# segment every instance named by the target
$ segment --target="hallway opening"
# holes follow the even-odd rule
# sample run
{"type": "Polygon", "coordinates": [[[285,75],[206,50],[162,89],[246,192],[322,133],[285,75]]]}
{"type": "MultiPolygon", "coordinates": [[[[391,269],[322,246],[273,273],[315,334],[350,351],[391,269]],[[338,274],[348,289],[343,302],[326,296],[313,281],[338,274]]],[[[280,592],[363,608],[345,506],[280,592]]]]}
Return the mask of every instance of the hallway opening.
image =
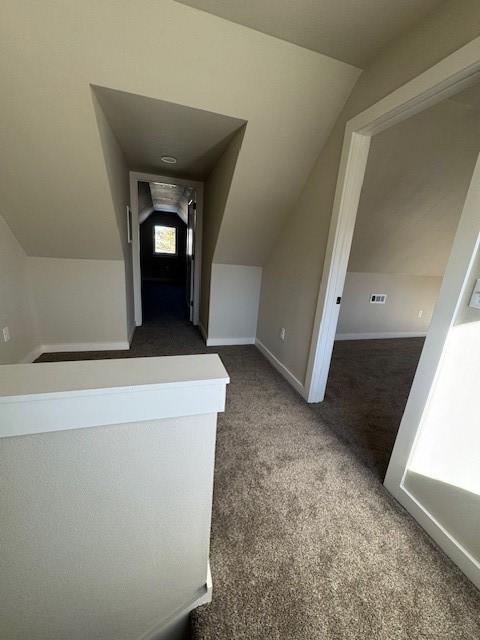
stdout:
{"type": "Polygon", "coordinates": [[[172,178],[144,175],[145,179],[134,180],[133,188],[137,193],[137,201],[133,207],[137,214],[133,216],[132,248],[134,268],[134,283],[137,327],[146,323],[189,323],[197,324],[200,286],[201,216],[197,203],[201,197],[201,188],[199,184],[172,178]]]}

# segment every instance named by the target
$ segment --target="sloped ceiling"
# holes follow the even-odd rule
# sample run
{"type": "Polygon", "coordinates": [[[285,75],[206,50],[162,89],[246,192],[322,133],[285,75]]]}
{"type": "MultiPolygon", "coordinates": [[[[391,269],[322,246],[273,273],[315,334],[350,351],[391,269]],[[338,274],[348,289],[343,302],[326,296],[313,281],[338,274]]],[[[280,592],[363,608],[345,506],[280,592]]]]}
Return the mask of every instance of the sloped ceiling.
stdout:
{"type": "Polygon", "coordinates": [[[177,0],[185,4],[287,41],[363,68],[388,43],[436,8],[446,0],[240,0],[177,0]]]}
{"type": "Polygon", "coordinates": [[[194,194],[194,189],[190,187],[166,183],[156,182],[149,182],[154,211],[170,212],[178,215],[186,225],[188,221],[188,204],[190,199],[194,194]]]}
{"type": "Polygon", "coordinates": [[[44,0],[2,0],[0,75],[2,94],[0,181],[1,209],[9,225],[28,254],[40,256],[111,259],[124,257],[95,112],[91,86],[105,87],[248,122],[226,206],[216,253],[221,261],[239,264],[263,264],[278,230],[299,194],[311,168],[360,71],[351,66],[172,1],[100,2],[96,0],[44,0]]]}
{"type": "Polygon", "coordinates": [[[101,87],[92,87],[127,159],[130,169],[201,180],[206,178],[228,145],[235,132],[245,124],[244,120],[129,93],[101,87]],[[171,166],[161,162],[161,156],[174,156],[178,162],[171,166]]]}
{"type": "Polygon", "coordinates": [[[430,276],[443,276],[466,195],[480,147],[480,89],[477,85],[420,113],[373,137],[359,207],[349,263],[349,271],[391,273],[430,276]]]}

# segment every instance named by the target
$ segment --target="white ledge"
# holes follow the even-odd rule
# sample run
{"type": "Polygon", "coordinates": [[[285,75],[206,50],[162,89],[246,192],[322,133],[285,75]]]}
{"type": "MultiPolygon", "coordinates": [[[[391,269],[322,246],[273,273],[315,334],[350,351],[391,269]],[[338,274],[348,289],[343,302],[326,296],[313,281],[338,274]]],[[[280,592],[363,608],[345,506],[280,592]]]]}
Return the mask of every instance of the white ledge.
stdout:
{"type": "Polygon", "coordinates": [[[116,359],[28,364],[6,365],[0,367],[0,437],[7,437],[54,431],[218,412],[225,409],[225,387],[230,378],[217,354],[202,355],[116,359]]]}

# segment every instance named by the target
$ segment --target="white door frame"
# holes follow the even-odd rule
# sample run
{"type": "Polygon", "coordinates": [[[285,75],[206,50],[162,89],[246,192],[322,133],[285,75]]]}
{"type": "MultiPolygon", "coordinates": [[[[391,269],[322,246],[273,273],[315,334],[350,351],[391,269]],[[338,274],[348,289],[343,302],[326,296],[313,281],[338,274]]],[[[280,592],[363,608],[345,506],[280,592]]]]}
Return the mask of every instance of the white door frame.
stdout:
{"type": "Polygon", "coordinates": [[[142,326],[141,276],[140,259],[140,244],[138,200],[138,182],[163,182],[176,185],[194,187],[196,194],[196,224],[194,240],[195,245],[194,252],[194,291],[193,324],[198,326],[199,320],[201,277],[202,249],[203,221],[203,195],[204,187],[203,182],[188,179],[176,178],[155,174],[130,171],[129,177],[130,181],[130,205],[132,213],[132,251],[135,322],[136,326],[142,326]]]}
{"type": "Polygon", "coordinates": [[[335,301],[342,296],[357,212],[369,150],[371,136],[384,130],[452,95],[480,79],[480,36],[347,122],[333,208],[322,278],[319,291],[305,382],[305,394],[308,402],[320,402],[324,399],[340,307],[335,301]]]}
{"type": "MultiPolygon", "coordinates": [[[[305,386],[308,402],[319,402],[324,398],[339,313],[336,297],[342,295],[361,190],[372,136],[454,94],[480,80],[480,36],[449,56],[433,67],[395,91],[347,123],[325,260],[325,266],[319,293],[305,386]]],[[[476,166],[457,230],[435,310],[399,430],[385,480],[384,485],[416,519],[471,580],[480,588],[480,565],[404,487],[403,482],[412,450],[421,426],[421,421],[432,393],[448,334],[456,315],[480,241],[480,160],[476,166]]]]}

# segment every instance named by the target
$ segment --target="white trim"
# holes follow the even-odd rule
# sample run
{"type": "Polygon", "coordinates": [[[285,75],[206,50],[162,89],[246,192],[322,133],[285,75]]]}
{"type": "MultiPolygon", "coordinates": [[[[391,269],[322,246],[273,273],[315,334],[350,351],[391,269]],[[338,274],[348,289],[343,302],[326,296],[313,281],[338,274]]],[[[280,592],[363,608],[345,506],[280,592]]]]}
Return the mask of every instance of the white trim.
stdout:
{"type": "Polygon", "coordinates": [[[141,276],[140,261],[140,244],[138,198],[138,182],[166,182],[173,184],[194,187],[196,195],[196,221],[195,236],[194,287],[193,324],[198,326],[199,318],[201,291],[201,274],[202,256],[204,183],[200,181],[185,179],[154,174],[130,171],[129,175],[130,187],[130,205],[132,212],[132,228],[133,234],[131,247],[132,251],[133,287],[134,297],[134,314],[136,326],[142,326],[141,276]]]}
{"type": "Polygon", "coordinates": [[[192,355],[136,359],[134,363],[127,359],[121,359],[33,364],[4,365],[5,374],[0,391],[0,438],[142,421],[222,412],[225,406],[225,388],[229,381],[227,373],[217,354],[192,355]]]}
{"type": "Polygon", "coordinates": [[[255,345],[262,354],[272,365],[291,385],[302,397],[306,398],[306,391],[304,386],[302,383],[270,350],[257,338],[255,341],[255,345]]]}
{"type": "Polygon", "coordinates": [[[105,351],[126,350],[130,350],[130,343],[127,341],[120,341],[116,342],[94,343],[69,343],[47,344],[40,346],[42,353],[69,352],[105,351]]]}
{"type": "Polygon", "coordinates": [[[131,329],[128,343],[125,341],[102,343],[69,343],[47,344],[42,344],[37,346],[18,361],[21,364],[33,363],[39,357],[45,353],[101,351],[129,350],[135,327],[131,329]]]}
{"type": "Polygon", "coordinates": [[[307,368],[306,385],[309,402],[320,402],[324,399],[339,311],[336,298],[342,295],[356,216],[367,160],[371,136],[419,112],[477,82],[480,71],[480,36],[356,116],[347,123],[337,182],[323,272],[318,298],[307,368]]]}
{"type": "Polygon", "coordinates": [[[357,333],[335,334],[335,341],[360,340],[383,339],[411,338],[420,337],[425,337],[428,332],[403,331],[405,332],[384,332],[362,333],[357,333]]]}
{"type": "Polygon", "coordinates": [[[208,604],[212,601],[213,586],[210,567],[210,562],[208,562],[206,583],[201,590],[201,595],[197,596],[190,604],[184,605],[165,620],[156,623],[146,632],[140,636],[139,640],[167,640],[169,637],[169,630],[186,618],[193,610],[200,606],[208,604]]]}
{"type": "Polygon", "coordinates": [[[198,327],[205,343],[207,343],[207,333],[202,323],[199,320],[198,325],[198,327]]]}
{"type": "Polygon", "coordinates": [[[480,564],[443,526],[408,490],[407,488],[402,485],[393,494],[397,499],[437,543],[442,549],[454,562],[469,579],[480,589],[480,564]]]}
{"type": "Polygon", "coordinates": [[[250,345],[255,344],[255,337],[238,337],[233,338],[206,338],[206,346],[217,346],[240,345],[250,345]]]}

